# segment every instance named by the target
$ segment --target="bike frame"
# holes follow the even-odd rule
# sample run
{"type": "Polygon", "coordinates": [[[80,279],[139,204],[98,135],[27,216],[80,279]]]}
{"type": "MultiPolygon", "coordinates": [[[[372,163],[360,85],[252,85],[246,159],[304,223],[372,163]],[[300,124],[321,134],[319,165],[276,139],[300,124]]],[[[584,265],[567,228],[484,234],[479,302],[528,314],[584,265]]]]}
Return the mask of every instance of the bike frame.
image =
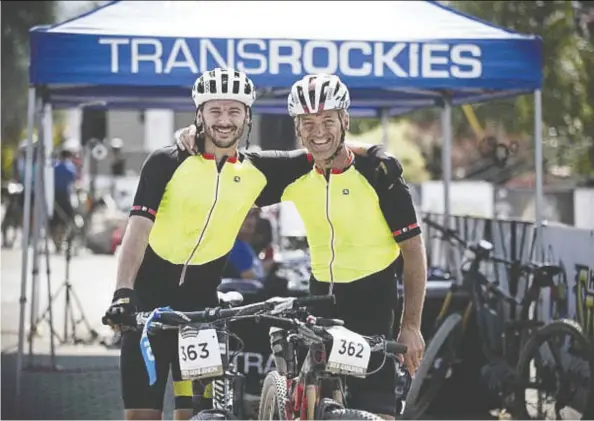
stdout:
{"type": "Polygon", "coordinates": [[[212,328],[216,329],[224,372],[224,375],[209,379],[202,379],[192,380],[196,382],[204,381],[205,384],[212,383],[212,410],[235,415],[234,410],[237,404],[234,385],[232,380],[238,376],[234,369],[233,361],[230,358],[230,349],[228,329],[228,324],[227,321],[214,325],[210,323],[202,323],[195,325],[199,330],[212,328]]]}
{"type": "Polygon", "coordinates": [[[325,371],[327,361],[327,357],[325,347],[323,343],[312,343],[309,347],[308,351],[297,378],[294,391],[293,412],[299,414],[300,419],[306,419],[311,420],[316,419],[316,407],[320,398],[329,397],[337,404],[342,406],[344,405],[343,386],[341,377],[325,371]]]}
{"type": "MultiPolygon", "coordinates": [[[[229,357],[229,336],[227,333],[217,330],[217,335],[221,352],[221,357],[224,370],[224,375],[213,379],[212,384],[213,399],[212,400],[213,409],[216,410],[233,412],[234,395],[234,391],[230,384],[229,378],[228,376],[232,375],[232,363],[229,357]]],[[[227,328],[227,323],[225,323],[223,328],[227,328]]]]}

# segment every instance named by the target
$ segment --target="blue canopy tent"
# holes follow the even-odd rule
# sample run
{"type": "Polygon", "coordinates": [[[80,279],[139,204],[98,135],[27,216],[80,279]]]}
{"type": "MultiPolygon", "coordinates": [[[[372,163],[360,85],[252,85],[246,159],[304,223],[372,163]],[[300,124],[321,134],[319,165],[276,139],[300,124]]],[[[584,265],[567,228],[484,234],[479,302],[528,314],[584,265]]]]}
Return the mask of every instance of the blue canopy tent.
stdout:
{"type": "MultiPolygon", "coordinates": [[[[37,114],[47,121],[52,107],[73,107],[94,104],[112,108],[156,108],[191,109],[190,88],[198,73],[216,66],[234,68],[248,72],[260,93],[255,112],[284,113],[289,85],[306,73],[337,73],[352,91],[353,115],[380,116],[386,126],[388,116],[406,113],[416,109],[437,106],[443,108],[445,210],[449,216],[449,182],[451,178],[451,106],[534,92],[536,105],[535,128],[537,183],[537,223],[541,223],[542,187],[541,95],[541,41],[538,37],[521,35],[459,13],[432,1],[299,2],[237,1],[114,1],[91,12],[54,26],[33,28],[30,33],[31,50],[28,131],[31,140],[37,114]]],[[[25,188],[31,189],[32,146],[29,146],[25,188]]],[[[24,235],[28,237],[31,203],[26,194],[24,235]]],[[[26,292],[27,250],[23,254],[23,298],[26,292]]],[[[21,308],[21,323],[24,331],[24,312],[21,308]]]]}

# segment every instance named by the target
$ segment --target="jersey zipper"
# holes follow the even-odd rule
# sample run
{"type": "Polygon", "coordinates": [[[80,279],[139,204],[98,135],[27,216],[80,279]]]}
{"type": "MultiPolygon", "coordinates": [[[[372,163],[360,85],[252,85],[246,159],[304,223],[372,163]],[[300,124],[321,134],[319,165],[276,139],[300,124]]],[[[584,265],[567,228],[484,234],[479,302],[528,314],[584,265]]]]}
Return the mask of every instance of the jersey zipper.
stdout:
{"type": "Polygon", "coordinates": [[[206,219],[204,226],[190,255],[186,261],[183,267],[180,279],[179,285],[182,285],[184,282],[187,269],[190,262],[201,243],[207,228],[218,199],[220,183],[220,177],[223,166],[226,161],[226,157],[223,157],[220,163],[221,164],[217,163],[217,174],[215,186],[215,194],[213,202],[206,219]]]}
{"type": "Polygon", "coordinates": [[[331,235],[330,242],[331,256],[329,264],[330,284],[329,292],[330,296],[333,292],[334,276],[333,270],[333,266],[335,258],[335,250],[334,246],[335,234],[334,227],[331,220],[330,215],[330,189],[329,191],[330,183],[330,173],[326,173],[326,216],[330,227],[331,235]]]}

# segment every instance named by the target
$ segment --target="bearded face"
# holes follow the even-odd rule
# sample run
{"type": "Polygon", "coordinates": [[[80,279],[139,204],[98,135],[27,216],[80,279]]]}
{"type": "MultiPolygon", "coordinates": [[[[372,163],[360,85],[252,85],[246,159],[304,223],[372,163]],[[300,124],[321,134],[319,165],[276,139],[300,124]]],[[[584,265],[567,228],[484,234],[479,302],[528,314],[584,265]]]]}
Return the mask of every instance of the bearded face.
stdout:
{"type": "Polygon", "coordinates": [[[205,139],[213,143],[216,147],[225,149],[237,145],[243,134],[248,117],[246,107],[243,103],[232,100],[213,100],[205,103],[201,111],[197,116],[197,122],[203,124],[205,135],[205,139]]]}

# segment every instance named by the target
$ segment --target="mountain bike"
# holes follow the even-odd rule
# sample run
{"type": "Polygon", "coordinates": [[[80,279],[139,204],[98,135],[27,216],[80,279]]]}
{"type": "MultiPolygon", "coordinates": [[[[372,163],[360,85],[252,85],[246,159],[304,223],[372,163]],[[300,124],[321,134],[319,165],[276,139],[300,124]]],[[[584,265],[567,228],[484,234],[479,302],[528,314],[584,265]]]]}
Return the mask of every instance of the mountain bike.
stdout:
{"type": "Polygon", "coordinates": [[[283,420],[379,420],[383,418],[368,412],[347,407],[344,376],[364,377],[381,369],[387,358],[394,358],[397,383],[394,390],[399,397],[405,398],[411,380],[408,371],[402,370],[396,356],[406,353],[406,345],[387,340],[382,336],[364,337],[343,327],[343,320],[319,318],[302,313],[301,318],[290,314],[283,317],[266,315],[256,316],[270,327],[270,341],[275,361],[276,369],[268,373],[264,380],[258,418],[262,420],[278,419],[283,420]],[[374,351],[384,354],[384,363],[371,373],[367,372],[370,356],[374,351]],[[307,355],[300,365],[298,359],[298,350],[307,349],[307,355]]]}
{"type": "Polygon", "coordinates": [[[141,312],[114,322],[136,329],[142,329],[141,346],[150,382],[157,378],[148,333],[157,334],[161,330],[179,329],[179,359],[182,378],[194,381],[212,380],[212,409],[198,411],[195,407],[193,419],[200,420],[245,419],[243,407],[243,375],[234,368],[229,340],[231,336],[241,344],[235,353],[241,352],[242,344],[241,338],[229,331],[229,324],[251,315],[266,312],[274,312],[277,307],[284,310],[293,306],[301,306],[328,300],[326,296],[319,297],[287,298],[276,297],[265,301],[237,307],[244,299],[240,293],[233,291],[226,293],[218,293],[221,306],[200,311],[187,312],[175,311],[168,307],[156,309],[150,312],[141,312]]]}
{"type": "MultiPolygon", "coordinates": [[[[556,415],[560,415],[560,406],[585,406],[594,396],[594,352],[578,325],[570,320],[556,320],[545,325],[542,321],[537,320],[538,301],[543,289],[550,289],[553,301],[557,299],[554,278],[562,271],[558,266],[532,263],[523,264],[492,256],[493,245],[485,240],[469,244],[458,236],[456,232],[429,221],[424,222],[441,231],[445,239],[457,241],[472,257],[464,266],[462,284],[452,286],[445,299],[437,321],[439,327],[429,342],[421,364],[412,383],[407,399],[407,405],[404,415],[406,419],[417,419],[426,411],[456,364],[460,362],[461,345],[470,317],[475,314],[483,353],[488,363],[481,368],[481,376],[494,396],[499,400],[502,412],[510,412],[518,419],[527,419],[532,415],[525,404],[531,404],[535,397],[525,393],[527,388],[538,386],[555,394],[557,400],[556,415]],[[518,300],[500,288],[498,282],[490,282],[480,271],[481,263],[489,260],[503,265],[530,279],[523,300],[518,300]],[[467,304],[462,313],[451,313],[450,308],[453,294],[465,293],[467,304]],[[520,308],[518,320],[507,321],[504,309],[505,305],[520,308]],[[583,357],[585,362],[578,371],[568,369],[563,359],[571,362],[579,356],[583,357]],[[542,384],[535,384],[529,378],[535,370],[542,378],[542,384]],[[551,344],[568,346],[564,354],[552,349],[551,344]],[[540,347],[548,343],[550,351],[542,353],[540,347]],[[560,335],[568,336],[570,340],[554,341],[560,335]],[[582,392],[587,383],[590,390],[582,392]],[[579,389],[582,393],[571,395],[579,389]]],[[[543,414],[539,408],[537,418],[543,414]]]]}

